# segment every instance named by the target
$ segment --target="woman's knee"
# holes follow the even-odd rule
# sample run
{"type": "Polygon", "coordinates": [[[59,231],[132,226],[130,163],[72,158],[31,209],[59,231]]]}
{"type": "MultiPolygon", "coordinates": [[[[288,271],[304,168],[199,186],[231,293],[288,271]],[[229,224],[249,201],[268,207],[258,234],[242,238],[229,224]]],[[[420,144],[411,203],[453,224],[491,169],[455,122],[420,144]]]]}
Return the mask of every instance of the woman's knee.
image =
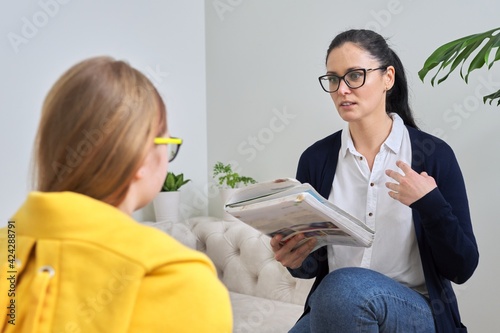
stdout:
{"type": "Polygon", "coordinates": [[[420,294],[400,284],[394,280],[377,272],[361,268],[343,268],[332,272],[325,277],[310,298],[311,316],[311,325],[333,325],[341,328],[342,332],[354,332],[353,326],[360,327],[407,327],[412,328],[407,330],[389,329],[389,331],[414,331],[415,320],[421,320],[432,328],[433,318],[428,304],[420,294]]]}
{"type": "Polygon", "coordinates": [[[372,297],[379,292],[383,285],[382,280],[387,278],[379,273],[363,268],[351,267],[349,268],[342,268],[329,273],[321,282],[311,299],[311,305],[321,303],[323,307],[326,305],[338,307],[349,308],[351,304],[355,306],[361,303],[365,303],[367,299],[372,297]]]}

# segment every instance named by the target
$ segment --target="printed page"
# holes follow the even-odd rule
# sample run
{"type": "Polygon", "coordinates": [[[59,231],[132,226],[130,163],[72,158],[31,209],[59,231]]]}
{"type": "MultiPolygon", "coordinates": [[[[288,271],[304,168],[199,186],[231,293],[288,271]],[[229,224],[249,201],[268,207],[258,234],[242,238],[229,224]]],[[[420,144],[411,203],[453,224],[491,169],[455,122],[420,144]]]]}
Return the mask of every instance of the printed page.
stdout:
{"type": "MultiPolygon", "coordinates": [[[[335,228],[329,228],[330,240],[336,244],[334,238],[342,234],[347,235],[352,240],[351,244],[359,244],[356,246],[370,246],[373,240],[373,236],[374,232],[360,221],[341,210],[333,210],[327,205],[322,204],[314,195],[308,192],[289,195],[288,196],[246,205],[238,207],[226,207],[226,211],[237,218],[265,234],[272,235],[281,230],[287,230],[286,233],[295,232],[291,229],[301,228],[305,231],[308,227],[314,230],[320,223],[331,222],[338,230],[334,232],[335,228]]],[[[344,241],[341,243],[348,243],[343,236],[344,241]]],[[[325,229],[320,232],[325,234],[325,229]]],[[[319,232],[316,229],[311,232],[319,232]]]]}

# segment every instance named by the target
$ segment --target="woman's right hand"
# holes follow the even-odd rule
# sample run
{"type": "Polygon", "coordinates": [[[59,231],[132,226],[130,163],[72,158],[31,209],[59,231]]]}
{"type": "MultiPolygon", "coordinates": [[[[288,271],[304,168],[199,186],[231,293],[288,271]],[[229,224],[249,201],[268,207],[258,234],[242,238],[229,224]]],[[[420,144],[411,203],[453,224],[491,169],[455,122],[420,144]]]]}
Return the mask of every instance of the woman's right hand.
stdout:
{"type": "Polygon", "coordinates": [[[316,238],[311,238],[299,246],[298,248],[294,249],[297,244],[304,239],[304,234],[298,234],[290,239],[283,243],[282,241],[283,235],[277,235],[271,238],[270,244],[273,251],[275,255],[275,259],[282,264],[282,265],[291,269],[295,269],[300,267],[305,259],[314,248],[317,242],[316,238]]]}

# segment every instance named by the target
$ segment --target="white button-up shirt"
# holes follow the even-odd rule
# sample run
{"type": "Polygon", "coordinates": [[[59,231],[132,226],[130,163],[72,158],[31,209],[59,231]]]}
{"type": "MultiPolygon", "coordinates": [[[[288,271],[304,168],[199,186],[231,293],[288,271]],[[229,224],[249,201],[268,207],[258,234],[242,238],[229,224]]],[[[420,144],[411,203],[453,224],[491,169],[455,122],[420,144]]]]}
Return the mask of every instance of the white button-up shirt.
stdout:
{"type": "Polygon", "coordinates": [[[393,121],[391,132],[381,147],[376,157],[371,171],[366,160],[355,148],[347,126],[342,132],[342,142],[336,171],[331,192],[328,200],[363,221],[376,232],[373,244],[370,248],[364,248],[334,245],[328,247],[329,267],[330,271],[344,267],[363,267],[377,271],[421,293],[426,294],[425,281],[416,238],[414,228],[411,209],[388,195],[389,190],[384,184],[389,181],[395,182],[385,174],[385,169],[399,170],[396,165],[396,161],[401,160],[411,165],[412,150],[408,132],[401,118],[396,114],[391,114],[393,121]]]}

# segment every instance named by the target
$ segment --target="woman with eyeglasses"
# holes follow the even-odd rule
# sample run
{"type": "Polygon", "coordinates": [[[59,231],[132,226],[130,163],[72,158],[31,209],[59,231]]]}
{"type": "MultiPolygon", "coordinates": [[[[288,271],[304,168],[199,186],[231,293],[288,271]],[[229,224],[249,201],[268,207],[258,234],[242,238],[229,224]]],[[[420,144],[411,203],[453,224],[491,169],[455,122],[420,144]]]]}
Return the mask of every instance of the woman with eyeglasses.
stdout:
{"type": "Polygon", "coordinates": [[[156,89],[144,75],[126,63],[106,57],[98,57],[85,60],[70,68],[54,85],[45,99],[35,144],[34,159],[35,191],[29,195],[7,226],[0,231],[0,241],[2,264],[0,288],[0,332],[198,332],[229,333],[233,330],[229,294],[218,278],[212,262],[202,253],[189,249],[159,230],[141,225],[132,219],[131,214],[149,203],[160,190],[167,173],[168,163],[174,159],[183,140],[169,137],[165,105],[156,89]]]}
{"type": "Polygon", "coordinates": [[[383,37],[373,31],[363,30],[351,30],[341,33],[333,39],[327,52],[325,75],[319,77],[322,89],[329,93],[340,116],[346,123],[345,128],[315,143],[303,152],[298,164],[297,179],[311,184],[323,196],[360,219],[375,230],[375,240],[370,248],[339,246],[324,246],[311,253],[316,241],[310,240],[296,250],[291,250],[304,236],[299,236],[283,245],[279,235],[272,238],[271,243],[276,259],[289,269],[294,277],[316,279],[307,300],[304,313],[290,332],[294,333],[317,332],[440,332],[467,332],[461,321],[456,298],[450,282],[461,284],[470,278],[478,264],[478,249],[472,228],[465,185],[457,160],[451,148],[443,141],[419,130],[416,125],[408,101],[408,87],[402,63],[383,37]]]}

